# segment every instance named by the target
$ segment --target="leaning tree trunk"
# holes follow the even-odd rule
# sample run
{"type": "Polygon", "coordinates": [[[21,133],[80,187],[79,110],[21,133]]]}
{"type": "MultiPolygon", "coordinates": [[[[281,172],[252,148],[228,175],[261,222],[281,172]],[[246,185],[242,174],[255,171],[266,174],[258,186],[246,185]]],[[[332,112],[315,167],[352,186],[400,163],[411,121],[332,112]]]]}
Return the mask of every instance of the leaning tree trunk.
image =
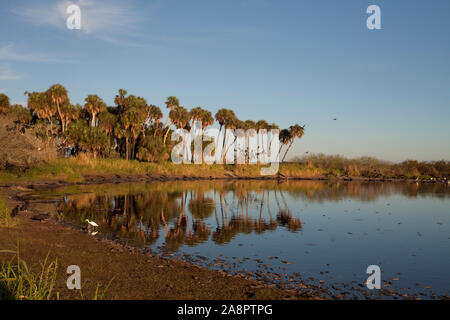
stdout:
{"type": "Polygon", "coordinates": [[[289,146],[285,154],[284,155],[283,159],[282,160],[283,163],[290,149],[293,144],[294,140],[293,139],[289,146]]]}
{"type": "Polygon", "coordinates": [[[172,124],[169,125],[171,126],[169,126],[167,131],[164,137],[163,143],[165,144],[166,142],[166,140],[168,136],[170,130],[172,126],[172,124]]]}

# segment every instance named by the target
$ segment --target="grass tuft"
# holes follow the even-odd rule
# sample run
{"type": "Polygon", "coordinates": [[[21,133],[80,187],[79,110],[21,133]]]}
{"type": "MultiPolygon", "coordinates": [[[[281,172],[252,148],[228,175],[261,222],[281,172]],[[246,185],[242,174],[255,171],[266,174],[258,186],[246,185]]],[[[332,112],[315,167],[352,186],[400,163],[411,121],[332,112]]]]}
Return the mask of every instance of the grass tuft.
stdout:
{"type": "Polygon", "coordinates": [[[49,262],[47,257],[41,265],[41,271],[37,274],[33,273],[24,260],[20,259],[19,250],[17,252],[3,250],[0,253],[14,253],[15,255],[9,262],[0,266],[0,300],[51,300],[57,298],[53,293],[53,291],[56,279],[57,269],[57,259],[53,262],[49,262]]]}

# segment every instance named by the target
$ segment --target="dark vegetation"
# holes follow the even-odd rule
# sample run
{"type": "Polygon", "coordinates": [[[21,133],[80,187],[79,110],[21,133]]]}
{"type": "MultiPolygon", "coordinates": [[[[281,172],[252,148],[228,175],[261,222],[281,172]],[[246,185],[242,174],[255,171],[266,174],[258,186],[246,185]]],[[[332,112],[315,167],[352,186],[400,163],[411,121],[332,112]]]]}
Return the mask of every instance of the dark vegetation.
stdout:
{"type": "Polygon", "coordinates": [[[450,179],[450,161],[443,160],[427,162],[425,161],[420,162],[415,160],[407,160],[400,163],[393,163],[369,157],[363,157],[355,159],[349,159],[338,155],[334,156],[330,156],[322,154],[318,154],[294,159],[294,161],[306,167],[313,168],[333,173],[338,176],[348,176],[372,178],[403,179],[415,179],[424,180],[443,179],[447,180],[450,179]]]}

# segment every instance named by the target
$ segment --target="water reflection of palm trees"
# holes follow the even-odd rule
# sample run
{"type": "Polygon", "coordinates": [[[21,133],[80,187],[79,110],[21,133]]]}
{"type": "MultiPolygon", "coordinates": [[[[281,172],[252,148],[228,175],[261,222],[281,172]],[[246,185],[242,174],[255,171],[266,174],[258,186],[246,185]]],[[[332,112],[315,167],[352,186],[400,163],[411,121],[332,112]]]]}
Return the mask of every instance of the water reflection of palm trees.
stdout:
{"type": "Polygon", "coordinates": [[[438,184],[343,182],[291,181],[280,183],[269,181],[235,181],[231,182],[171,182],[163,183],[118,185],[83,187],[88,190],[68,190],[67,194],[72,194],[59,203],[58,209],[66,221],[83,227],[85,219],[96,221],[100,226],[99,231],[110,238],[119,237],[140,244],[151,244],[159,240],[167,250],[176,250],[184,244],[192,246],[210,240],[220,244],[228,243],[239,234],[261,234],[282,227],[291,232],[299,232],[302,228],[302,223],[299,217],[292,213],[288,205],[293,200],[297,205],[301,200],[305,205],[311,202],[340,201],[345,198],[356,198],[360,201],[375,201],[378,197],[397,193],[410,197],[425,196],[431,193],[445,198],[450,194],[447,186],[438,184]]]}
{"type": "Polygon", "coordinates": [[[101,233],[111,238],[120,238],[142,245],[155,243],[160,237],[161,232],[163,237],[163,249],[170,251],[176,250],[184,244],[192,246],[205,242],[210,239],[218,244],[228,243],[238,234],[262,233],[274,230],[281,225],[294,232],[301,229],[301,221],[297,218],[293,218],[282,191],[277,191],[283,198],[284,210],[278,204],[278,213],[276,218],[273,217],[269,199],[275,195],[277,203],[277,192],[266,190],[249,191],[244,188],[225,188],[218,190],[205,189],[193,189],[182,191],[164,191],[164,189],[143,193],[105,193],[101,195],[93,193],[87,193],[71,196],[60,202],[58,208],[65,220],[81,226],[81,222],[87,219],[99,221],[101,233]]]}
{"type": "Polygon", "coordinates": [[[295,232],[301,230],[302,226],[302,221],[298,218],[294,218],[287,204],[287,202],[284,196],[282,191],[279,191],[280,194],[284,204],[284,209],[281,208],[277,195],[277,191],[275,189],[274,194],[278,208],[277,220],[279,224],[285,227],[290,231],[295,232]]]}

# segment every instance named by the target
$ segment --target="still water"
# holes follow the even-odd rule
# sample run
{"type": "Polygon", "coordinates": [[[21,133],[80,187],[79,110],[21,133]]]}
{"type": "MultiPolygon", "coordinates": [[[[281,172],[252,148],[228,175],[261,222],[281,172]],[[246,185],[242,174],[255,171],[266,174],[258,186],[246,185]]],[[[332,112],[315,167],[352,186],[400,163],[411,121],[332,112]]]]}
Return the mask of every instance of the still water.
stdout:
{"type": "Polygon", "coordinates": [[[168,182],[142,183],[70,187],[39,194],[42,199],[52,198],[63,221],[78,227],[86,227],[85,218],[100,224],[98,236],[115,239],[127,244],[150,249],[155,253],[187,260],[207,267],[245,276],[290,288],[327,288],[329,296],[352,298],[378,294],[367,289],[364,284],[368,276],[365,271],[369,265],[381,266],[382,289],[389,295],[390,291],[426,299],[450,294],[450,187],[443,184],[360,182],[293,181],[278,183],[274,181],[207,181],[185,182],[168,182]]]}

